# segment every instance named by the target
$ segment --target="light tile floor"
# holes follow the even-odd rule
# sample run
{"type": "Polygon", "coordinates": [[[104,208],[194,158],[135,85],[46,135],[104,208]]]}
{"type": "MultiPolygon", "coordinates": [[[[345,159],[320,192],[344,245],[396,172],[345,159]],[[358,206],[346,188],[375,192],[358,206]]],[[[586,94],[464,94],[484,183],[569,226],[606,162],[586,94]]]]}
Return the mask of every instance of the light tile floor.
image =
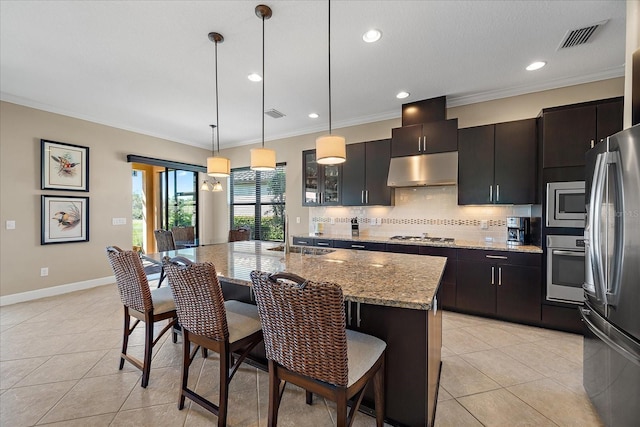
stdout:
{"type": "MultiPolygon", "coordinates": [[[[140,372],[127,363],[122,371],[117,370],[121,343],[122,307],[114,284],[0,308],[0,425],[13,427],[38,425],[61,426],[190,426],[211,425],[217,418],[189,401],[183,411],[176,409],[181,359],[180,345],[172,343],[167,333],[156,347],[148,389],[140,388],[140,372]]],[[[521,425],[597,426],[601,425],[582,388],[582,340],[581,336],[448,312],[443,315],[443,362],[436,426],[512,426],[521,425]]],[[[228,422],[229,426],[265,426],[268,400],[266,373],[244,364],[231,383],[228,422]]],[[[279,426],[335,426],[335,405],[315,396],[313,406],[304,404],[304,391],[288,385],[279,415],[279,426]]],[[[217,401],[217,357],[211,353],[207,360],[198,358],[192,366],[190,380],[199,393],[217,401]]],[[[358,413],[354,426],[374,426],[375,419],[358,413]]],[[[132,336],[132,350],[142,355],[141,329],[132,336]]]]}

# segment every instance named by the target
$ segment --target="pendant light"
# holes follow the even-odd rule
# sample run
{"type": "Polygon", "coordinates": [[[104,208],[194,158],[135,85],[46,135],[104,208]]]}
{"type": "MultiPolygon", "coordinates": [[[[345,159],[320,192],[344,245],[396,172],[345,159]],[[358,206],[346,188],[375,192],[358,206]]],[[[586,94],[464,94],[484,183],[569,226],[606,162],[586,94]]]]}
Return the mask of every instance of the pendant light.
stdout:
{"type": "Polygon", "coordinates": [[[254,148],[250,150],[251,162],[250,168],[253,170],[262,171],[275,170],[276,166],[276,154],[274,150],[264,148],[264,101],[265,97],[264,93],[264,83],[265,79],[264,66],[265,39],[264,32],[264,20],[272,17],[272,9],[265,5],[258,5],[255,9],[256,14],[262,21],[262,148],[254,148]]]}
{"type": "Polygon", "coordinates": [[[316,160],[318,164],[329,165],[344,163],[346,159],[346,142],[344,137],[332,134],[331,119],[331,32],[331,15],[330,0],[328,2],[328,76],[329,98],[329,134],[316,138],[316,160]]]}
{"type": "Polygon", "coordinates": [[[217,125],[219,121],[218,94],[218,74],[217,67],[218,63],[217,54],[217,45],[225,40],[222,35],[216,32],[210,32],[207,37],[215,44],[215,92],[216,114],[216,125],[210,125],[212,128],[212,152],[213,156],[207,158],[207,175],[214,177],[230,177],[230,160],[220,156],[219,139],[219,128],[217,125]],[[216,132],[217,134],[218,156],[215,156],[215,148],[216,132]]]}

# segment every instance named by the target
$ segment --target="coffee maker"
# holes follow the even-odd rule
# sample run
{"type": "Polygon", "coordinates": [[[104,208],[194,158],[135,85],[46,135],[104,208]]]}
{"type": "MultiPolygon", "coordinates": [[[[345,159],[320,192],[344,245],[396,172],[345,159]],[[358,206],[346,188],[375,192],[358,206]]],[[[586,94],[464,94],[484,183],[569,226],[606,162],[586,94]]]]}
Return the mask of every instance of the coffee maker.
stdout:
{"type": "Polygon", "coordinates": [[[531,244],[532,240],[531,229],[531,218],[527,217],[506,217],[507,233],[507,245],[524,245],[531,244]]]}

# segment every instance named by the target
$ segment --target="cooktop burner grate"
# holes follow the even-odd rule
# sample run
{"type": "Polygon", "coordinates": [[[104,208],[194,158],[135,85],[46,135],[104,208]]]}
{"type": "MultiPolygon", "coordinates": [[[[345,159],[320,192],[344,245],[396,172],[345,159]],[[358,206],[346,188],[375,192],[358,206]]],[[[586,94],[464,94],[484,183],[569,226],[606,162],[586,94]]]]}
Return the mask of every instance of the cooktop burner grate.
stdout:
{"type": "Polygon", "coordinates": [[[432,237],[410,236],[399,235],[397,236],[393,236],[389,239],[392,240],[411,241],[428,242],[452,243],[456,240],[454,238],[440,237],[432,237]]]}

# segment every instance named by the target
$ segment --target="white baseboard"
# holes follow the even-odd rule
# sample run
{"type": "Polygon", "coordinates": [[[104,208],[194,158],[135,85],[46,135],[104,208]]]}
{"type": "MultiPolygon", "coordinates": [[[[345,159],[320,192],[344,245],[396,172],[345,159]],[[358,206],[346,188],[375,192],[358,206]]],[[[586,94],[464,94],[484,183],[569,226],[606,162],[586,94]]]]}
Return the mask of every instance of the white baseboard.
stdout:
{"type": "Polygon", "coordinates": [[[112,283],[115,283],[115,276],[109,276],[85,281],[67,284],[41,289],[3,296],[0,296],[0,306],[2,306],[39,299],[41,298],[54,296],[87,289],[112,283]]]}

